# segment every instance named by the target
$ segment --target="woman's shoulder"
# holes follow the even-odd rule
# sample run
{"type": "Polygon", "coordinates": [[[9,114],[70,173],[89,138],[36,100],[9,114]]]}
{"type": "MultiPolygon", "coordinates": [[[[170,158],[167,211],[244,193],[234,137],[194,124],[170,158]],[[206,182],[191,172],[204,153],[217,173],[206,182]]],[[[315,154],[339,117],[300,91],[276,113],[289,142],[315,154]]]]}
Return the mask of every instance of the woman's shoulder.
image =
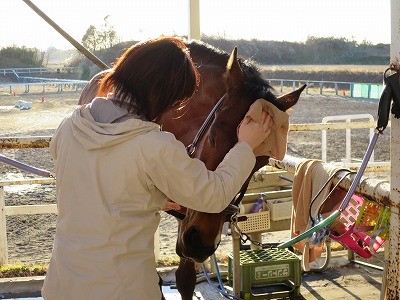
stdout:
{"type": "Polygon", "coordinates": [[[168,144],[178,142],[175,137],[172,133],[160,130],[152,130],[145,134],[145,138],[151,139],[155,143],[157,143],[161,145],[164,144],[168,144]]]}
{"type": "Polygon", "coordinates": [[[163,150],[168,151],[170,150],[175,151],[178,149],[185,149],[185,147],[182,142],[181,142],[175,138],[175,137],[172,133],[164,131],[156,130],[152,130],[143,135],[142,137],[145,144],[153,149],[157,149],[157,151],[163,150]]]}

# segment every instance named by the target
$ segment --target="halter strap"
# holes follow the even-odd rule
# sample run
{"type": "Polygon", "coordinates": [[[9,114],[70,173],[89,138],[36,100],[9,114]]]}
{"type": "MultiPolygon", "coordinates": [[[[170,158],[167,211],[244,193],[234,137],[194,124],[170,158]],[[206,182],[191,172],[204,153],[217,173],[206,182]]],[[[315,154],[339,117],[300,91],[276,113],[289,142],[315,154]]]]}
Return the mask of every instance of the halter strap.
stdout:
{"type": "Polygon", "coordinates": [[[211,122],[215,116],[216,111],[222,104],[227,95],[227,93],[225,93],[219,100],[215,105],[208,115],[194,138],[192,143],[186,147],[187,153],[191,158],[196,150],[196,147],[198,143],[201,139],[208,128],[210,126],[211,122]]]}
{"type": "MultiPolygon", "coordinates": [[[[230,203],[224,210],[220,212],[220,214],[233,215],[239,213],[240,209],[238,205],[240,205],[239,204],[243,198],[248,186],[248,182],[246,182],[242,187],[238,194],[240,194],[239,195],[233,203],[230,203]]],[[[165,212],[181,220],[183,220],[186,216],[185,214],[178,211],[172,210],[170,210],[165,212]]]]}
{"type": "MultiPolygon", "coordinates": [[[[198,131],[193,140],[193,142],[186,147],[187,152],[190,157],[192,157],[196,150],[196,147],[198,143],[204,135],[214,117],[217,110],[222,104],[228,93],[225,93],[218,101],[210,112],[198,131]]],[[[223,214],[232,215],[238,213],[239,209],[238,205],[243,198],[244,194],[247,189],[248,183],[241,188],[238,198],[232,203],[230,203],[223,211],[219,212],[223,214]]],[[[185,214],[174,210],[170,210],[165,212],[172,215],[181,220],[185,219],[185,214]]]]}
{"type": "Polygon", "coordinates": [[[239,213],[240,210],[239,205],[243,198],[248,187],[249,182],[246,182],[242,187],[238,194],[238,197],[224,209],[221,213],[223,213],[229,215],[233,215],[239,213]]]}

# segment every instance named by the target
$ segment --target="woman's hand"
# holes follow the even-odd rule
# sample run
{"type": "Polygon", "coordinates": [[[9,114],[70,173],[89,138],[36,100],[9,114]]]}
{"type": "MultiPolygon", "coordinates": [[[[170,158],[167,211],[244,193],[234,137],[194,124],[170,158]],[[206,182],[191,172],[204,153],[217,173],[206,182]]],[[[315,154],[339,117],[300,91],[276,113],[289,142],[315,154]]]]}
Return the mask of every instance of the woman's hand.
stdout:
{"type": "Polygon", "coordinates": [[[181,206],[177,203],[176,203],[169,199],[167,199],[167,201],[163,209],[163,211],[175,210],[177,211],[181,209],[181,206]]]}
{"type": "Polygon", "coordinates": [[[259,146],[263,141],[267,139],[271,131],[271,127],[273,123],[271,116],[263,110],[261,117],[260,122],[255,122],[251,117],[247,116],[244,118],[238,129],[238,142],[242,141],[247,143],[251,146],[253,150],[259,146]]]}

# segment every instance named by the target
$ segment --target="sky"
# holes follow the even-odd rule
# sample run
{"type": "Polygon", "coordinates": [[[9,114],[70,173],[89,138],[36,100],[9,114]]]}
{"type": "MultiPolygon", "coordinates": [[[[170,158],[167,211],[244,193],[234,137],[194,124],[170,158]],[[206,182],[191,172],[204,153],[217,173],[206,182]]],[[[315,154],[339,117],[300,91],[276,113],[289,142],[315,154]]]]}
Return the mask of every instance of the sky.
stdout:
{"type": "MultiPolygon", "coordinates": [[[[359,42],[364,40],[374,43],[390,43],[390,0],[200,0],[200,22],[201,34],[223,37],[227,39],[266,40],[304,42],[308,36],[345,38],[359,42]]],[[[89,25],[100,27],[105,17],[110,15],[109,22],[116,30],[122,41],[135,40],[144,40],[162,35],[188,35],[188,0],[79,0],[32,0],[32,2],[75,39],[80,42],[89,25]]],[[[21,0],[0,0],[1,15],[0,20],[0,47],[17,46],[35,47],[43,51],[52,46],[62,50],[74,48],[58,33],[21,0]]]]}

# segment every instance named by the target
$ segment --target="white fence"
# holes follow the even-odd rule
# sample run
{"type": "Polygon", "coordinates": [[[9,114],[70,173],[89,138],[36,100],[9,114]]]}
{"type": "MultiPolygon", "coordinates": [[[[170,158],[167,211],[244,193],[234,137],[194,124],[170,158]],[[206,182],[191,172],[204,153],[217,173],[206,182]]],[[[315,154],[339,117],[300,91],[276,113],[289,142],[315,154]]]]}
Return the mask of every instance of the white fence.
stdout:
{"type": "Polygon", "coordinates": [[[8,83],[0,84],[0,89],[3,88],[7,89],[10,94],[13,94],[17,89],[22,87],[24,89],[23,93],[30,93],[33,88],[39,88],[39,93],[41,87],[41,93],[45,93],[48,88],[55,89],[57,93],[62,92],[67,89],[73,89],[76,91],[82,90],[86,85],[89,81],[84,81],[78,80],[74,81],[70,80],[48,80],[48,82],[41,82],[19,83],[8,83]]]}
{"type": "Polygon", "coordinates": [[[15,74],[15,73],[22,74],[35,74],[56,73],[67,72],[71,73],[79,71],[79,67],[26,67],[24,68],[4,68],[0,69],[0,75],[15,74]]]}
{"type": "MultiPolygon", "coordinates": [[[[367,119],[369,122],[374,123],[374,117],[369,114],[356,114],[354,115],[330,116],[325,117],[322,119],[322,123],[328,123],[334,121],[344,121],[347,123],[349,123],[353,120],[367,119]]],[[[351,160],[351,128],[346,128],[346,151],[345,162],[350,164],[351,160]]],[[[322,129],[322,159],[325,163],[327,160],[327,131],[322,129]]],[[[374,129],[370,127],[370,141],[372,138],[374,133],[374,129]]],[[[372,154],[370,160],[372,163],[374,160],[374,154],[372,154]]]]}
{"type": "Polygon", "coordinates": [[[334,95],[339,96],[352,97],[356,98],[379,99],[381,92],[384,86],[380,84],[368,83],[348,82],[332,81],[328,81],[289,79],[269,79],[272,85],[280,90],[280,92],[284,92],[284,89],[290,89],[294,90],[304,84],[308,84],[305,90],[306,94],[334,95]]]}
{"type": "MultiPolygon", "coordinates": [[[[5,206],[4,197],[4,186],[20,185],[27,184],[55,184],[54,179],[40,178],[36,179],[30,179],[11,181],[0,181],[0,265],[6,264],[8,260],[6,226],[6,216],[52,213],[57,213],[57,209],[55,204],[45,205],[32,205],[10,206],[5,206]]],[[[360,194],[364,195],[381,203],[389,204],[389,187],[387,182],[382,182],[363,180],[357,190],[360,194]]],[[[48,147],[51,137],[40,137],[10,138],[0,138],[0,149],[42,148],[48,147]]],[[[346,129],[347,127],[356,128],[372,128],[377,124],[370,122],[355,122],[349,123],[336,123],[330,124],[326,123],[308,124],[295,124],[290,126],[291,131],[328,130],[346,129]]],[[[286,156],[282,162],[270,159],[271,165],[288,171],[294,173],[295,167],[302,159],[286,156]]],[[[345,180],[341,183],[341,187],[348,188],[351,182],[345,180]]]]}
{"type": "Polygon", "coordinates": [[[39,75],[53,73],[51,74],[68,73],[75,73],[79,71],[79,67],[43,67],[41,68],[10,68],[0,69],[0,76],[13,75],[17,78],[19,82],[13,83],[0,83],[0,91],[5,92],[7,91],[9,94],[13,94],[17,92],[29,93],[33,91],[44,93],[50,91],[59,93],[65,90],[72,90],[78,91],[84,88],[88,82],[84,80],[48,78],[44,77],[22,76],[24,74],[30,75],[39,74],[39,75]]]}
{"type": "MultiPolygon", "coordinates": [[[[343,82],[325,81],[303,80],[279,79],[269,79],[272,85],[283,93],[285,88],[295,90],[300,84],[307,84],[306,91],[305,89],[306,94],[334,95],[347,97],[374,98],[370,92],[363,96],[352,92],[354,90],[354,86],[361,85],[367,86],[369,91],[373,87],[377,87],[377,84],[369,83],[343,82]]],[[[16,87],[25,87],[24,93],[28,93],[31,91],[31,87],[39,86],[43,86],[42,93],[46,91],[45,86],[52,86],[56,84],[60,87],[57,92],[62,92],[62,85],[74,85],[78,89],[83,88],[89,81],[75,80],[67,80],[46,78],[34,77],[30,77],[15,75],[23,81],[26,79],[36,82],[2,83],[0,87],[9,87],[9,93],[12,94],[16,87]],[[40,79],[40,83],[36,81],[40,79]]],[[[19,74],[25,73],[28,74],[33,74],[34,71],[44,73],[46,68],[20,68],[19,74]]],[[[16,69],[0,69],[0,74],[12,74],[16,69]]]]}
{"type": "Polygon", "coordinates": [[[1,181],[0,184],[0,265],[8,264],[8,249],[7,245],[6,224],[6,216],[25,215],[39,214],[52,213],[57,213],[57,208],[56,204],[38,205],[29,205],[9,206],[5,206],[4,191],[5,186],[19,185],[30,184],[56,184],[54,179],[41,178],[37,179],[33,179],[12,181],[1,181]]]}

